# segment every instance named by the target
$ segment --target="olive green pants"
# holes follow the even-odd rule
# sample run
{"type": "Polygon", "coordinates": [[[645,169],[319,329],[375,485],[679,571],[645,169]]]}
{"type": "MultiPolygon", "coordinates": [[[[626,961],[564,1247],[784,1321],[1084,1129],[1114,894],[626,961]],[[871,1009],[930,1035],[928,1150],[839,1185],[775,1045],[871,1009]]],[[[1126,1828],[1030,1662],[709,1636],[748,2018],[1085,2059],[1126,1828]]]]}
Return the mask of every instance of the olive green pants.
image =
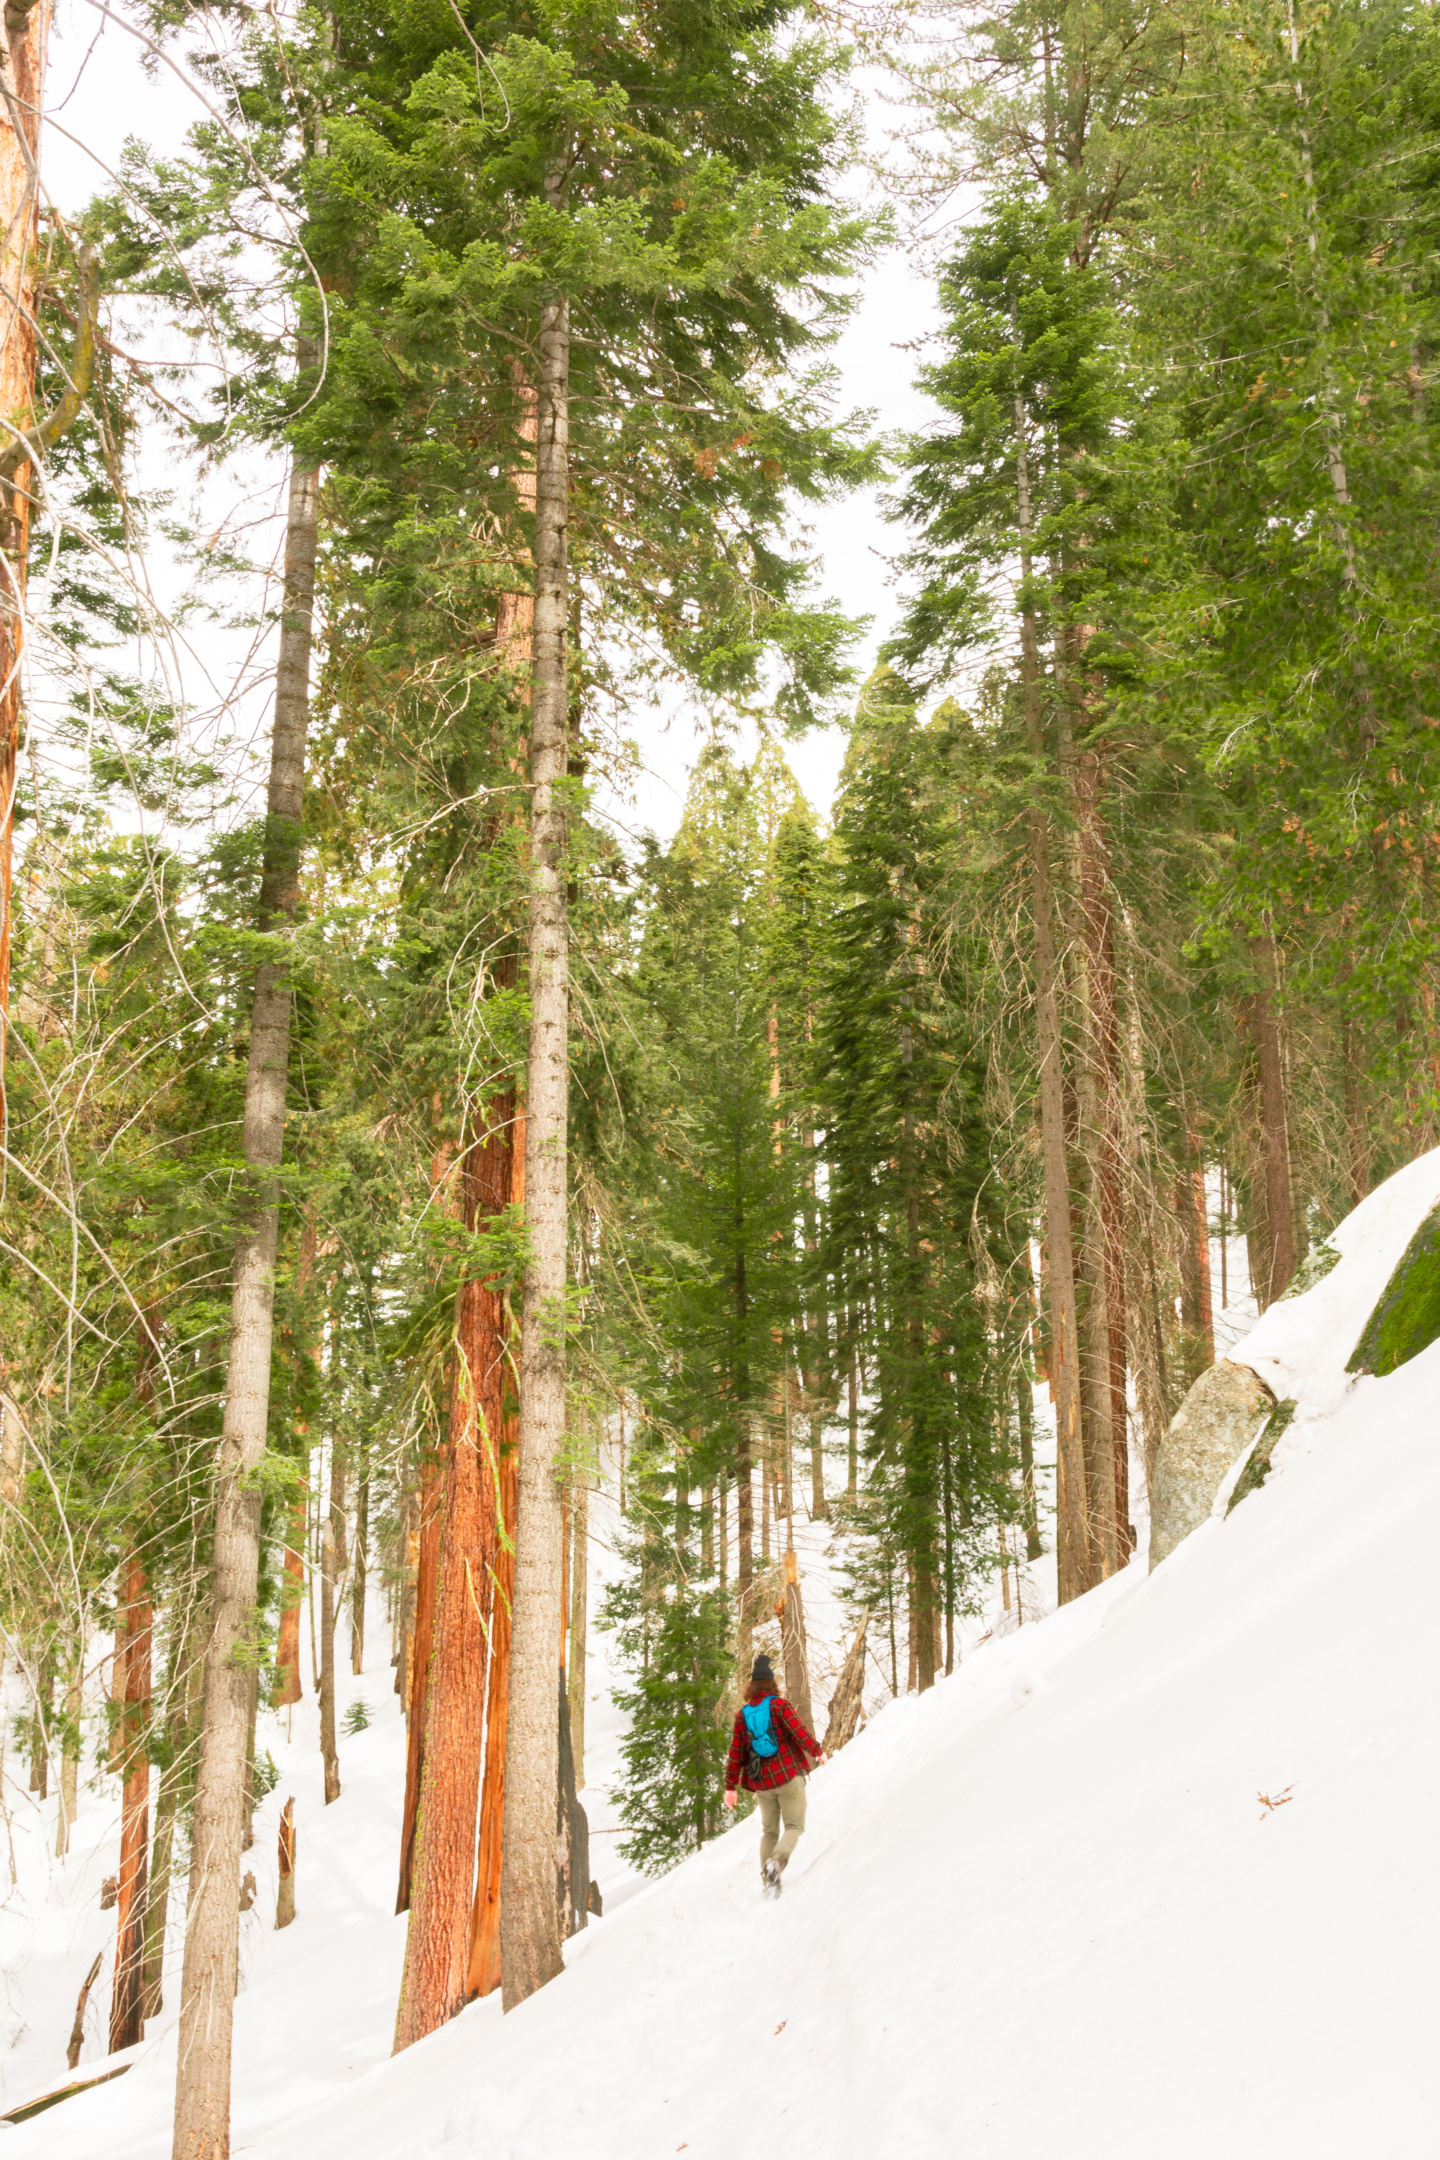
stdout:
{"type": "Polygon", "coordinates": [[[807,1781],[803,1775],[797,1775],[781,1786],[763,1790],[756,1795],[762,1826],[760,1846],[760,1862],[762,1869],[773,1854],[779,1867],[784,1868],[805,1826],[807,1781]]]}

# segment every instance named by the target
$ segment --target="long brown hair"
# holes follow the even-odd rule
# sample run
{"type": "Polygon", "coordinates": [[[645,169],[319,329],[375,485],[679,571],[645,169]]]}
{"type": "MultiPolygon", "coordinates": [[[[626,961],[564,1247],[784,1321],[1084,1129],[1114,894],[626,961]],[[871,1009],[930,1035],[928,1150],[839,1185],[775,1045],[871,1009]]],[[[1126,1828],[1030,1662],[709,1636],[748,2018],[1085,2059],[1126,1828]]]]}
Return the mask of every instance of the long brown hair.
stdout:
{"type": "Polygon", "coordinates": [[[780,1691],[777,1683],[772,1679],[768,1681],[752,1681],[746,1696],[746,1702],[752,1706],[756,1705],[767,1697],[779,1696],[780,1691]]]}

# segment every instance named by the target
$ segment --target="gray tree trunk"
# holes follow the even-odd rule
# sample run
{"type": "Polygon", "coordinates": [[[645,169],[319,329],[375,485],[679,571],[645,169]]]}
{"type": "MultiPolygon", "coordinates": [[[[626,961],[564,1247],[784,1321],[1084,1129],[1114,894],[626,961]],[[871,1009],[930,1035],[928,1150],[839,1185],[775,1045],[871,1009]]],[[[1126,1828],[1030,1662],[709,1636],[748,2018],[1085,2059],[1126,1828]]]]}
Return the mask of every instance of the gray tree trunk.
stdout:
{"type": "Polygon", "coordinates": [[[535,588],[530,759],[531,837],[528,949],[530,1007],[524,1204],[530,1251],[523,1292],[518,1458],[519,1494],[506,1752],[501,1908],[502,1998],[506,2012],[559,1974],[563,1965],[555,1886],[555,1826],[560,1752],[555,1696],[562,1604],[562,1495],[557,1469],[563,1450],[566,1414],[565,1301],[567,1242],[568,1010],[568,924],[563,791],[567,748],[569,314],[564,297],[547,300],[541,314],[535,529],[535,588]]]}
{"type": "Polygon", "coordinates": [[[321,1565],[321,1617],[320,1736],[324,1775],[324,1797],[327,1805],[341,1796],[337,1743],[335,1645],[337,1589],[345,1563],[345,1477],[343,1457],[339,1444],[332,1440],[328,1518],[322,1528],[321,1565]]]}
{"type": "MultiPolygon", "coordinates": [[[[239,1866],[243,1840],[255,1631],[261,1495],[251,1481],[266,1451],[279,1209],[276,1177],[282,1158],[292,1000],[285,961],[279,956],[258,966],[253,991],[244,1118],[244,1153],[251,1176],[237,1237],[232,1282],[232,1329],[220,1449],[180,2015],[173,2160],[228,2160],[232,2024],[238,1965],[239,1866]]],[[[292,467],[265,844],[258,914],[260,929],[281,931],[294,921],[298,891],[318,512],[318,471],[292,467]]],[[[301,346],[300,367],[312,366],[315,355],[301,346]]]]}
{"type": "Polygon", "coordinates": [[[584,1750],[586,1669],[586,1641],[588,1626],[588,1525],[589,1469],[583,1464],[574,1482],[572,1497],[572,1582],[570,1608],[570,1654],[568,1668],[569,1722],[576,1788],[582,1791],[585,1783],[584,1750]]]}

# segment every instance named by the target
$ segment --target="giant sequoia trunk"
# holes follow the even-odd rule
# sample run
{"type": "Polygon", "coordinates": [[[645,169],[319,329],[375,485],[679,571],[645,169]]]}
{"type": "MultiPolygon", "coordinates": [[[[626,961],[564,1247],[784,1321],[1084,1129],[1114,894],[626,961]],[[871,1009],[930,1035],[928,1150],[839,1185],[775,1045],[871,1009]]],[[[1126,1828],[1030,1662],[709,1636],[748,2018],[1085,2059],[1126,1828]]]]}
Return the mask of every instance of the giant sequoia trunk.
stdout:
{"type": "MultiPolygon", "coordinates": [[[[438,1508],[438,1560],[411,1861],[410,1916],[395,2042],[397,2052],[434,2029],[464,2007],[467,1992],[488,1649],[497,1556],[497,1453],[503,1420],[506,1370],[505,1319],[500,1287],[489,1278],[466,1280],[458,1294],[449,1433],[438,1508]]],[[[461,1164],[462,1220],[471,1231],[481,1230],[510,1204],[515,1099],[508,1094],[490,1106],[483,1130],[472,1134],[461,1164]]]]}
{"type": "MultiPolygon", "coordinates": [[[[1057,1421],[1057,1561],[1059,1598],[1062,1603],[1092,1587],[1094,1575],[1087,1524],[1085,1455],[1080,1388],[1079,1334],[1066,1141],[1059,969],[1055,946],[1050,821],[1042,800],[1034,794],[1028,815],[1032,927],[1036,987],[1035,1014],[1051,1335],[1049,1358],[1050,1383],[1057,1421]]],[[[1032,607],[1021,605],[1021,669],[1027,744],[1038,775],[1046,760],[1036,622],[1032,607]]],[[[1017,396],[1017,513],[1023,579],[1027,586],[1031,571],[1031,515],[1024,404],[1017,396]]]]}
{"type": "MultiPolygon", "coordinates": [[[[234,1258],[231,1333],[223,1426],[216,1475],[215,1519],[180,2020],[173,2160],[227,2160],[229,2142],[232,2022],[238,1963],[239,1865],[244,1835],[259,1553],[260,1495],[252,1482],[266,1449],[279,1217],[278,1173],[282,1159],[292,1000],[285,960],[277,956],[259,965],[253,989],[244,1118],[244,1151],[249,1173],[234,1258]]],[[[298,892],[318,510],[318,471],[295,467],[290,478],[283,604],[258,926],[272,933],[294,923],[298,892]]],[[[313,351],[301,349],[301,368],[314,364],[313,351]]]]}
{"type": "Polygon", "coordinates": [[[529,1246],[522,1307],[518,1525],[506,1745],[501,1924],[504,2005],[512,2008],[560,1972],[562,1963],[555,1895],[554,1843],[559,1741],[555,1710],[555,1655],[562,1598],[561,1499],[556,1472],[564,1440],[566,1405],[565,1300],[567,1246],[568,926],[563,782],[567,758],[569,302],[558,296],[545,302],[541,316],[535,532],[535,591],[530,758],[531,828],[528,952],[530,1023],[527,1067],[526,1218],[529,1246]]]}

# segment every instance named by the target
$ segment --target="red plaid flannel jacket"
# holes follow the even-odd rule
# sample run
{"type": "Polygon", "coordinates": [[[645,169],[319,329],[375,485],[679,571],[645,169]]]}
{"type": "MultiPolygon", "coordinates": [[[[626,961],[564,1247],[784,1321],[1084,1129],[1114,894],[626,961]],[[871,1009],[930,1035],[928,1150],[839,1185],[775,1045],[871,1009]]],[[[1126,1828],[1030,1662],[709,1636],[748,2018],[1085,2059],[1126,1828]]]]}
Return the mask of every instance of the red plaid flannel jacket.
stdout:
{"type": "Polygon", "coordinates": [[[806,1757],[818,1759],[822,1752],[820,1743],[808,1732],[787,1700],[777,1694],[770,1698],[771,1730],[778,1743],[777,1755],[761,1762],[753,1775],[746,1766],[749,1758],[749,1734],[742,1711],[737,1713],[726,1767],[725,1784],[727,1790],[740,1786],[755,1792],[784,1785],[797,1775],[807,1775],[812,1763],[806,1757]]]}

